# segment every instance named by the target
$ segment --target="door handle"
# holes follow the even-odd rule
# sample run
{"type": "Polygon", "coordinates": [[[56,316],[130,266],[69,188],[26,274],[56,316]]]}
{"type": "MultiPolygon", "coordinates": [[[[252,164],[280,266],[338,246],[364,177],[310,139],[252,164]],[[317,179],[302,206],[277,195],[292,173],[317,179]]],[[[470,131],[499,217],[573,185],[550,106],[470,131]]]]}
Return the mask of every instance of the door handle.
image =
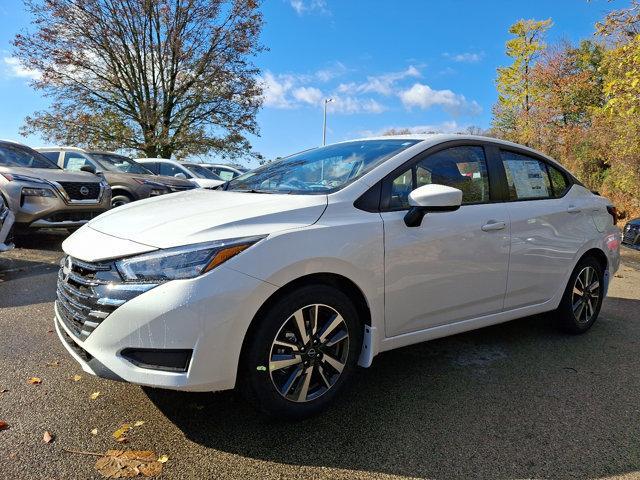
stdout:
{"type": "Polygon", "coordinates": [[[572,205],[568,207],[567,210],[568,213],[580,213],[581,211],[582,210],[578,207],[572,205]]]}
{"type": "Polygon", "coordinates": [[[501,230],[505,228],[506,228],[506,223],[502,221],[490,220],[484,225],[481,228],[484,232],[501,230]]]}

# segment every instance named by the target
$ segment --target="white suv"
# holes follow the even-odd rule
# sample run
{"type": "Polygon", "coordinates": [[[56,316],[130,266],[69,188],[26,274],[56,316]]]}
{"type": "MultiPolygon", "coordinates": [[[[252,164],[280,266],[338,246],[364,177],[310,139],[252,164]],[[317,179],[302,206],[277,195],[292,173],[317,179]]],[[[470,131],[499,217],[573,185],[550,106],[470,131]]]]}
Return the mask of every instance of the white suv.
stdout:
{"type": "Polygon", "coordinates": [[[434,135],[373,138],[336,144],[303,152],[265,165],[228,182],[224,191],[197,190],[137,202],[105,213],[69,237],[62,245],[66,255],[60,272],[55,327],[68,350],[88,373],[154,387],[209,392],[239,387],[256,406],[269,414],[297,419],[318,412],[335,398],[358,364],[368,368],[376,354],[399,347],[544,312],[552,312],[565,332],[584,333],[596,320],[611,276],[619,266],[620,231],[615,225],[615,211],[606,199],[592,193],[556,162],[526,147],[476,136],[434,135]]]}

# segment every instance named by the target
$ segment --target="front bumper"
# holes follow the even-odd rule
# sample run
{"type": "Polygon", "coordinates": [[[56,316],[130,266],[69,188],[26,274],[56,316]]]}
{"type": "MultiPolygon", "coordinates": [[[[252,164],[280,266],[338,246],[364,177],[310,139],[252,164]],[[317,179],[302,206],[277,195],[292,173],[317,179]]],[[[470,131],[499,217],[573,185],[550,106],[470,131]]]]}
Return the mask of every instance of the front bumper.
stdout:
{"type": "Polygon", "coordinates": [[[141,385],[188,391],[213,391],[229,389],[235,386],[238,363],[246,331],[257,310],[277,288],[272,285],[222,266],[196,279],[172,281],[162,284],[128,301],[114,310],[83,340],[65,322],[56,303],[55,316],[56,329],[65,348],[80,364],[85,372],[105,378],[120,380],[141,385]],[[191,350],[192,354],[186,372],[165,371],[142,367],[125,358],[122,352],[128,349],[191,350]]]}
{"type": "Polygon", "coordinates": [[[16,212],[16,224],[21,227],[38,228],[74,228],[82,226],[90,220],[96,217],[110,208],[111,198],[110,194],[104,193],[99,202],[94,203],[74,204],[69,204],[59,197],[26,197],[16,212]]]}
{"type": "Polygon", "coordinates": [[[15,218],[14,214],[10,210],[0,203],[1,207],[0,208],[0,253],[7,251],[13,248],[13,244],[11,242],[10,233],[12,229],[15,218]]]}

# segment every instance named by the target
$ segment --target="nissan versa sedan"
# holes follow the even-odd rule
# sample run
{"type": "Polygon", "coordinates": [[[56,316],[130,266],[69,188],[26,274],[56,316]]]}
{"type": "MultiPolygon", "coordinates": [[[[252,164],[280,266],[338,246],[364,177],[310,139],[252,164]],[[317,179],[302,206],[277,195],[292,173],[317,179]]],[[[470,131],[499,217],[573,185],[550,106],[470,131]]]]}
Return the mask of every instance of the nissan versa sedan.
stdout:
{"type": "Polygon", "coordinates": [[[55,329],[69,352],[88,373],[143,385],[189,391],[216,391],[237,387],[260,410],[276,417],[301,418],[318,412],[331,403],[350,380],[357,365],[368,368],[377,354],[399,347],[548,311],[564,331],[575,334],[587,332],[596,320],[612,274],[618,269],[621,234],[617,227],[615,210],[608,200],[591,192],[555,161],[531,149],[495,139],[458,135],[417,135],[363,139],[312,149],[262,166],[226,183],[224,190],[198,190],[138,202],[101,215],[65,240],[55,308],[55,329]]]}
{"type": "Polygon", "coordinates": [[[73,173],[66,172],[38,152],[26,146],[8,141],[0,141],[0,192],[9,208],[15,215],[15,229],[19,232],[24,232],[30,229],[47,228],[75,229],[110,208],[111,190],[105,180],[91,173],[82,171],[73,173]]]}

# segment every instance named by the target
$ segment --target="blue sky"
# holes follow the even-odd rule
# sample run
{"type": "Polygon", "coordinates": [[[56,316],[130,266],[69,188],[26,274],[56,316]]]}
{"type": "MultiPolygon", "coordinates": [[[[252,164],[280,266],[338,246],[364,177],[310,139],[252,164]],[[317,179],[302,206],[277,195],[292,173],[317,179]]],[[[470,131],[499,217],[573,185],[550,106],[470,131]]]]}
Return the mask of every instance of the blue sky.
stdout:
{"type": "MultiPolygon", "coordinates": [[[[496,67],[509,63],[503,52],[509,26],[520,18],[553,19],[554,25],[549,34],[549,41],[562,40],[576,41],[592,35],[595,22],[612,9],[627,5],[626,1],[584,0],[447,0],[414,0],[392,1],[370,0],[265,0],[263,9],[266,24],[261,40],[269,49],[257,58],[265,88],[265,104],[258,117],[262,136],[251,139],[255,149],[270,158],[318,145],[322,139],[322,103],[324,98],[335,99],[329,106],[327,142],[379,133],[389,128],[403,128],[459,131],[470,125],[489,127],[492,107],[496,97],[494,81],[496,67]]],[[[13,138],[35,146],[43,143],[38,137],[22,138],[17,131],[26,115],[47,105],[47,101],[28,86],[31,72],[25,71],[12,57],[11,40],[16,33],[28,27],[29,19],[20,0],[1,0],[0,8],[0,138],[13,138]]]]}

